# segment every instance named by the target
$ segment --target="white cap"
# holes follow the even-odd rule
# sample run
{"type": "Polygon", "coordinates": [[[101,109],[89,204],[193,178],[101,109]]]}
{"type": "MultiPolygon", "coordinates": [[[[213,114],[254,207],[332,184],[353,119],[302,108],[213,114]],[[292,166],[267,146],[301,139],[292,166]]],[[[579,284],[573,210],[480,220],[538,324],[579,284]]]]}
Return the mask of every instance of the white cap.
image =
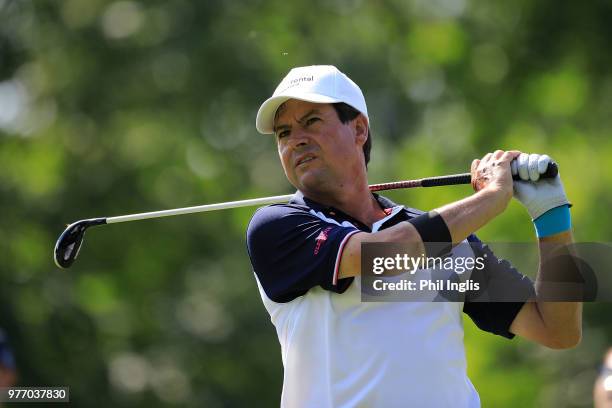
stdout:
{"type": "Polygon", "coordinates": [[[275,114],[279,106],[291,98],[316,103],[333,103],[344,102],[361,112],[369,121],[365,99],[361,90],[353,81],[335,67],[330,65],[318,65],[293,68],[277,87],[272,96],[261,105],[257,114],[256,123],[257,130],[263,134],[273,134],[273,130],[275,114]]]}

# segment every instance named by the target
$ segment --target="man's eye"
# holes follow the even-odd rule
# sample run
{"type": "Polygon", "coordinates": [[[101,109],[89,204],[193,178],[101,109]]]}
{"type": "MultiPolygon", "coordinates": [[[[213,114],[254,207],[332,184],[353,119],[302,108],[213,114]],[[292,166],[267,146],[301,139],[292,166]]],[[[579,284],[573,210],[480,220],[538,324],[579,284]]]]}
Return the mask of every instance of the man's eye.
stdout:
{"type": "Polygon", "coordinates": [[[318,117],[313,117],[309,118],[306,122],[306,126],[308,126],[320,120],[318,117]]]}
{"type": "Polygon", "coordinates": [[[288,130],[284,130],[277,134],[277,138],[280,139],[284,137],[289,135],[289,131],[288,130]]]}

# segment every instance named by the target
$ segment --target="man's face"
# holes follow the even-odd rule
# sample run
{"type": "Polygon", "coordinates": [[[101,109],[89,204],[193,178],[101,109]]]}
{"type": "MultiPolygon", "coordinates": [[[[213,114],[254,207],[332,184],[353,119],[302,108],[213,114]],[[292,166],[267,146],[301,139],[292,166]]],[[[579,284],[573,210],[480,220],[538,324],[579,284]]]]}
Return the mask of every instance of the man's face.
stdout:
{"type": "Polygon", "coordinates": [[[345,124],[340,121],[336,112],[331,104],[319,104],[291,99],[283,104],[277,111],[274,127],[280,159],[287,177],[291,184],[303,192],[316,191],[326,191],[342,187],[356,178],[356,172],[365,171],[362,147],[367,137],[367,124],[362,116],[345,124]]]}

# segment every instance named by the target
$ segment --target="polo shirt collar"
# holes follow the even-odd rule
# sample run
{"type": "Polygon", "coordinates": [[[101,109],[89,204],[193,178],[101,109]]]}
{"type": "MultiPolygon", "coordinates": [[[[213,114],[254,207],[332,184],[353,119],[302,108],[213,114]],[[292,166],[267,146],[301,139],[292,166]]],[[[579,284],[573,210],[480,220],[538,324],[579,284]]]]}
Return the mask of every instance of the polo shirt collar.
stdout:
{"type": "MultiPolygon", "coordinates": [[[[345,213],[333,207],[323,205],[304,196],[302,192],[297,191],[291,200],[289,204],[301,205],[332,218],[339,220],[345,220],[350,222],[361,230],[370,231],[369,227],[345,213]]],[[[385,224],[399,212],[405,212],[405,208],[403,206],[399,206],[392,201],[375,193],[372,193],[374,197],[387,215],[387,217],[383,220],[381,225],[385,224]],[[390,218],[389,216],[393,214],[390,218]]]]}
{"type": "MultiPolygon", "coordinates": [[[[315,210],[315,211],[328,212],[338,212],[341,211],[334,208],[335,207],[326,206],[308,198],[304,196],[302,192],[298,190],[290,201],[289,204],[303,205],[315,210]]],[[[387,198],[380,195],[376,193],[372,193],[372,194],[379,204],[384,210],[392,209],[399,205],[392,201],[387,198]]]]}

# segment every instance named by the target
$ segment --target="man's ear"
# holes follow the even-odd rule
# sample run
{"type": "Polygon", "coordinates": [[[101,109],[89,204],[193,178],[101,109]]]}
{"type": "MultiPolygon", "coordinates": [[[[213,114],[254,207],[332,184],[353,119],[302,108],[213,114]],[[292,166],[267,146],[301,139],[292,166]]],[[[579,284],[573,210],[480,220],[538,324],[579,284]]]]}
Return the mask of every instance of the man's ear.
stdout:
{"type": "Polygon", "coordinates": [[[353,121],[353,126],[355,133],[356,140],[361,147],[366,143],[368,136],[368,125],[367,120],[364,115],[360,113],[353,121]]]}

